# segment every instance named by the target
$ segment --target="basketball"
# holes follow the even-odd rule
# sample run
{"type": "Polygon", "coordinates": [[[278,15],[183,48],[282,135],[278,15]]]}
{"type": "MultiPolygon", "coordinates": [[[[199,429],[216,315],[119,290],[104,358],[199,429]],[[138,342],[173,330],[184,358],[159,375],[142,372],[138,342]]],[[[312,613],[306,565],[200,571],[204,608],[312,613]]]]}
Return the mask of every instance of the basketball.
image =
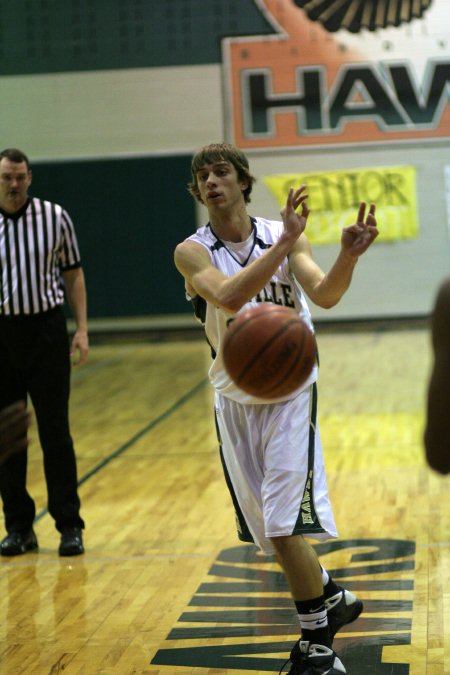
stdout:
{"type": "Polygon", "coordinates": [[[314,335],[308,326],[293,309],[275,304],[263,303],[245,310],[230,322],[224,338],[223,349],[223,358],[225,367],[229,375],[238,387],[250,395],[264,399],[278,398],[290,394],[307,380],[314,366],[316,357],[316,344],[314,335]]]}

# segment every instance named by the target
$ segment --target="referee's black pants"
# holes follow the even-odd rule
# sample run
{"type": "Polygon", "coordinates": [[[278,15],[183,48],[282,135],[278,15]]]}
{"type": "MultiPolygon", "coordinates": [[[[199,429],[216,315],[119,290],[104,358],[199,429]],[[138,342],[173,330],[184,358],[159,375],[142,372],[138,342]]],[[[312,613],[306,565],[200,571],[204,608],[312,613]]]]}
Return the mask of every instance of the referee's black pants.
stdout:
{"type": "MultiPolygon", "coordinates": [[[[48,508],[59,532],[65,527],[84,528],[84,524],[79,514],[80,502],[77,490],[77,472],[75,454],[69,427],[70,364],[69,343],[66,322],[62,309],[58,308],[41,314],[18,317],[0,317],[0,409],[20,399],[26,400],[28,393],[33,404],[43,456],[48,498],[48,508]]],[[[0,466],[0,491],[3,502],[6,530],[24,532],[31,528],[36,514],[35,503],[26,488],[27,451],[14,454],[0,466]]]]}

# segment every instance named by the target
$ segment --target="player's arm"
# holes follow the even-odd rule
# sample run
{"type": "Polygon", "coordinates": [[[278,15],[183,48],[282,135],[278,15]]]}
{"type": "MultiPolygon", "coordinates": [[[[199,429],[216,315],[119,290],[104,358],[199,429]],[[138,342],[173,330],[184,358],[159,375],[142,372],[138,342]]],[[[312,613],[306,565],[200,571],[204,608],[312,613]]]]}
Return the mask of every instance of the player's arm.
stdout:
{"type": "Polygon", "coordinates": [[[345,254],[342,250],[329,272],[326,274],[313,259],[310,243],[303,234],[289,256],[290,268],[299,283],[312,302],[319,306],[327,309],[336,305],[349,287],[357,258],[345,254]]]}
{"type": "Polygon", "coordinates": [[[432,319],[432,342],[434,359],[428,388],[426,425],[424,437],[426,456],[428,462],[431,467],[442,474],[450,474],[450,335],[450,278],[440,288],[436,301],[432,319]]]}
{"type": "Polygon", "coordinates": [[[280,265],[289,253],[306,225],[307,209],[304,205],[301,214],[297,214],[295,210],[306,198],[303,186],[296,191],[290,190],[282,214],[284,222],[284,230],[279,240],[262,255],[236,274],[229,277],[224,274],[213,265],[206,249],[198,243],[186,239],[176,247],[174,258],[176,266],[185,279],[187,293],[192,296],[198,294],[207,301],[231,313],[235,313],[267,284],[280,265]]]}
{"type": "Polygon", "coordinates": [[[366,219],[365,216],[366,204],[362,202],[359,208],[356,223],[344,229],[342,233],[340,251],[334,264],[328,272],[324,273],[313,259],[310,245],[305,234],[300,238],[289,256],[290,267],[294,275],[310,299],[320,307],[329,308],[337,304],[349,287],[357,260],[370,246],[378,234],[375,217],[375,205],[371,205],[366,219]]]}
{"type": "Polygon", "coordinates": [[[208,253],[204,247],[192,241],[185,241],[178,245],[175,251],[175,265],[185,279],[187,292],[192,296],[199,295],[207,301],[231,313],[235,313],[246,303],[260,291],[271,278],[290,250],[290,243],[288,239],[279,241],[276,246],[272,246],[265,254],[234,275],[229,277],[224,274],[212,264],[208,253]]]}

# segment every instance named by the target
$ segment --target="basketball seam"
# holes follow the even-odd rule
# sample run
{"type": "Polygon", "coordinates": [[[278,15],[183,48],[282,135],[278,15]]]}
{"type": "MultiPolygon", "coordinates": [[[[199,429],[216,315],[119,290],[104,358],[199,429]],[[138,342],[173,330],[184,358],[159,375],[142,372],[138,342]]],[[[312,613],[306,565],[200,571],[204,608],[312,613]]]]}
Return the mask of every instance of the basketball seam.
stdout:
{"type": "MultiPolygon", "coordinates": [[[[256,317],[250,315],[246,320],[239,325],[232,336],[230,336],[229,341],[229,347],[231,347],[232,343],[242,330],[250,323],[254,321],[256,317]]],[[[267,305],[276,308],[272,311],[272,315],[276,313],[276,310],[280,310],[281,315],[286,307],[282,306],[278,307],[271,303],[263,303],[263,305],[256,305],[256,307],[267,305]]],[[[289,321],[290,323],[295,322],[295,319],[290,319],[289,321]]]]}
{"type": "MultiPolygon", "coordinates": [[[[270,394],[270,392],[277,388],[284,380],[286,376],[283,376],[269,387],[265,389],[262,390],[262,393],[266,394],[270,394]]],[[[305,342],[305,336],[303,333],[301,337],[302,341],[300,345],[299,343],[299,348],[298,348],[296,356],[297,356],[297,360],[303,353],[303,349],[305,342]]]]}
{"type": "MultiPolygon", "coordinates": [[[[258,359],[270,345],[292,325],[296,323],[296,318],[288,322],[284,323],[282,327],[274,334],[270,338],[253,356],[251,360],[247,363],[244,369],[240,374],[236,382],[239,386],[239,383],[258,359]]],[[[274,387],[272,385],[268,391],[274,387]]]]}

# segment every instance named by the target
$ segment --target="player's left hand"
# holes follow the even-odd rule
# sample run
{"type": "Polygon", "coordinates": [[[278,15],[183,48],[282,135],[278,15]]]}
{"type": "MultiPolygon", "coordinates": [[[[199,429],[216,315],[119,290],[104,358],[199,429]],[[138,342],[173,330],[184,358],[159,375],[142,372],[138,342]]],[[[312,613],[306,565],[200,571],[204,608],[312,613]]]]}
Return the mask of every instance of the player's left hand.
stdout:
{"type": "Polygon", "coordinates": [[[73,365],[77,366],[81,366],[86,362],[88,354],[89,349],[89,345],[87,332],[81,331],[77,331],[74,335],[72,340],[70,354],[71,358],[73,358],[73,365]]]}
{"type": "Polygon", "coordinates": [[[359,208],[356,223],[343,229],[342,233],[341,242],[342,248],[352,256],[358,257],[366,251],[378,235],[379,233],[375,216],[375,204],[371,203],[367,217],[365,217],[366,209],[366,202],[361,202],[359,208]]]}

